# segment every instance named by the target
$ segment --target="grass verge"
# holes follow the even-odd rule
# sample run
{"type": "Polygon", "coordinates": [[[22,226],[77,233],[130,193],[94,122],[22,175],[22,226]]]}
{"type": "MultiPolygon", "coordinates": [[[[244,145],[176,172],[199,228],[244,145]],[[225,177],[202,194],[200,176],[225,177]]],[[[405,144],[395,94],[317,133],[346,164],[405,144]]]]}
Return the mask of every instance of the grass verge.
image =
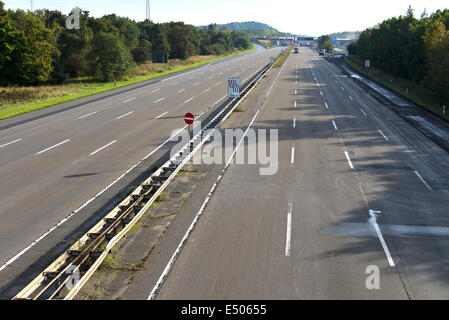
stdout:
{"type": "Polygon", "coordinates": [[[0,120],[67,102],[122,87],[193,68],[205,65],[214,61],[253,51],[255,47],[247,50],[235,52],[227,55],[202,57],[193,57],[185,61],[175,60],[170,62],[166,70],[157,70],[157,66],[154,66],[150,63],[136,67],[128,79],[114,83],[105,83],[86,78],[72,80],[65,84],[58,85],[24,86],[0,87],[0,120]]]}
{"type": "Polygon", "coordinates": [[[275,68],[279,68],[280,67],[284,64],[292,50],[293,49],[289,48],[285,50],[284,54],[280,54],[278,57],[278,58],[273,67],[275,68]]]}
{"type": "Polygon", "coordinates": [[[394,76],[375,68],[371,67],[369,69],[364,67],[364,62],[360,57],[353,55],[343,57],[345,62],[356,71],[379,83],[396,93],[406,98],[425,109],[449,121],[449,106],[446,106],[446,115],[443,115],[443,111],[436,98],[433,92],[414,82],[400,77],[394,76]]]}

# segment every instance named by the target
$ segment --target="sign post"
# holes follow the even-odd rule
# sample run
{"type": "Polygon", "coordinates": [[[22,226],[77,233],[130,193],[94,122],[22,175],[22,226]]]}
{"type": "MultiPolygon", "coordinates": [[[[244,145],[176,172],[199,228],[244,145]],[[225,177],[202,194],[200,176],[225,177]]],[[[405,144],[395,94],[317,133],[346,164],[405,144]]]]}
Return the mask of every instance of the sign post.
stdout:
{"type": "Polygon", "coordinates": [[[228,78],[228,97],[231,98],[240,98],[240,78],[228,78]]]}
{"type": "MultiPolygon", "coordinates": [[[[190,137],[192,130],[192,125],[194,121],[194,115],[191,113],[186,113],[184,117],[184,120],[187,125],[188,123],[189,129],[188,128],[189,133],[189,137],[190,137]]],[[[190,152],[194,151],[193,150],[193,146],[194,145],[190,144],[190,152]]]]}

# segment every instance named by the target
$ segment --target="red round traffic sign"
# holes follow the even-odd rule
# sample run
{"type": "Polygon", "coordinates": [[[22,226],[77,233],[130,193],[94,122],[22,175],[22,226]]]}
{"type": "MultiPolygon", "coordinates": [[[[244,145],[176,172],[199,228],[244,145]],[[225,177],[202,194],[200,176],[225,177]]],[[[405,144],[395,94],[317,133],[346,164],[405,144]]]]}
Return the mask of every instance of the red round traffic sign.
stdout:
{"type": "Polygon", "coordinates": [[[191,124],[194,122],[194,115],[191,113],[186,113],[186,115],[184,117],[185,122],[190,125],[191,124]]]}

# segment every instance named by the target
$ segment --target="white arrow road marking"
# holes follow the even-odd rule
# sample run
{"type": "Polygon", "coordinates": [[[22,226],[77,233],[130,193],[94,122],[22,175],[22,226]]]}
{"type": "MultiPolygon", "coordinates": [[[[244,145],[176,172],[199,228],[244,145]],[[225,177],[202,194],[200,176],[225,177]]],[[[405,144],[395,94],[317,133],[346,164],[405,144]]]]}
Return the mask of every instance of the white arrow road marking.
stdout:
{"type": "Polygon", "coordinates": [[[374,211],[370,209],[369,212],[370,217],[369,221],[374,228],[377,235],[382,246],[390,266],[391,267],[395,267],[395,265],[387,245],[384,239],[380,229],[377,223],[376,215],[374,214],[378,213],[382,213],[379,211],[374,211]]]}

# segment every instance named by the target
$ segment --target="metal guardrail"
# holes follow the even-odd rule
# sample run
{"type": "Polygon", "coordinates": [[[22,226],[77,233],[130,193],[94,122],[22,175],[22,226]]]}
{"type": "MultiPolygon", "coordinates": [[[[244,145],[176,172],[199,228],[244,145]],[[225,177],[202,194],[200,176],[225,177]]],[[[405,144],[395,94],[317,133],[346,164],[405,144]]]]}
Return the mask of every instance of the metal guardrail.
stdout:
{"type": "Polygon", "coordinates": [[[13,300],[29,300],[46,299],[71,300],[76,296],[105,259],[112,249],[140,219],[182,168],[210,137],[215,129],[225,120],[261,80],[266,73],[276,64],[267,64],[244,88],[240,99],[234,98],[219,111],[208,124],[174,155],[149,177],[126,198],[52,263],[13,298],[13,300]],[[81,275],[80,279],[71,283],[76,277],[81,275]],[[73,285],[71,289],[67,289],[68,284],[73,285]]]}

